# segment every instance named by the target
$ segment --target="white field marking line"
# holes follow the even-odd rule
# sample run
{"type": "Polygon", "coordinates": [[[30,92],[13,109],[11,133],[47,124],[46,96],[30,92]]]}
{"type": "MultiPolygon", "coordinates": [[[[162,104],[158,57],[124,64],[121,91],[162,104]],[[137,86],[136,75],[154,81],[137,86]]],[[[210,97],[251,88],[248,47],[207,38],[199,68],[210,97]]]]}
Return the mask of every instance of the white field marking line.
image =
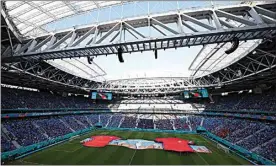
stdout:
{"type": "Polygon", "coordinates": [[[198,152],[194,152],[208,165],[209,165],[207,161],[206,163],[206,160],[202,157],[200,156],[198,152]]]}
{"type": "Polygon", "coordinates": [[[73,143],[69,142],[66,144],[75,144],[77,143],[73,143]]]}
{"type": "Polygon", "coordinates": [[[193,141],[196,142],[200,142],[198,143],[203,142],[209,142],[207,141],[193,141]]]}
{"type": "Polygon", "coordinates": [[[38,163],[32,162],[23,160],[19,160],[23,163],[27,163],[37,165],[41,165],[38,163]]]}
{"type": "Polygon", "coordinates": [[[81,146],[72,151],[70,152],[74,152],[80,149],[81,148],[83,147],[81,146]]]}
{"type": "Polygon", "coordinates": [[[129,161],[129,165],[131,165],[133,159],[136,153],[137,149],[135,149],[135,152],[134,152],[130,162],[129,161]]]}
{"type": "Polygon", "coordinates": [[[57,151],[70,153],[74,151],[69,151],[56,149],[52,149],[50,150],[57,151]]]}
{"type": "Polygon", "coordinates": [[[52,150],[56,151],[60,151],[65,152],[72,153],[80,149],[81,148],[83,147],[81,146],[71,151],[64,150],[54,149],[52,150]]]}

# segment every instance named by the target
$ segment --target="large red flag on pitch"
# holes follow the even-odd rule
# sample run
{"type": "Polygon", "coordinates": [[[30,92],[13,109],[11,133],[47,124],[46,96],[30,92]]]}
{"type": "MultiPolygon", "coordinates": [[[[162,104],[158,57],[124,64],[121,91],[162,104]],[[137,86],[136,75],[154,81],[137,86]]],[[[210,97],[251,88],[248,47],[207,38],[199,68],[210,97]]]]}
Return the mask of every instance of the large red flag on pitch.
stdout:
{"type": "Polygon", "coordinates": [[[91,138],[93,139],[89,141],[83,143],[84,146],[93,147],[103,147],[109,144],[109,142],[111,142],[113,140],[121,139],[121,138],[114,136],[92,136],[91,138]]]}
{"type": "Polygon", "coordinates": [[[194,151],[189,145],[189,143],[190,141],[178,138],[156,138],[155,141],[158,142],[162,142],[163,144],[164,150],[168,150],[180,152],[194,152],[194,151]]]}

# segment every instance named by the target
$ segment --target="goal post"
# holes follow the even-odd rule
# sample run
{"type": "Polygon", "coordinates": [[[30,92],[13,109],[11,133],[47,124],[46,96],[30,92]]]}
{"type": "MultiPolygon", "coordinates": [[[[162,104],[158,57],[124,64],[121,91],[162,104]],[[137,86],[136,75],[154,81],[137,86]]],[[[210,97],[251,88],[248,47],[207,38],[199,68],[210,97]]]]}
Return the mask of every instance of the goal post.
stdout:
{"type": "Polygon", "coordinates": [[[229,153],[230,152],[229,148],[221,144],[217,143],[217,147],[218,149],[222,149],[225,153],[229,153]]]}

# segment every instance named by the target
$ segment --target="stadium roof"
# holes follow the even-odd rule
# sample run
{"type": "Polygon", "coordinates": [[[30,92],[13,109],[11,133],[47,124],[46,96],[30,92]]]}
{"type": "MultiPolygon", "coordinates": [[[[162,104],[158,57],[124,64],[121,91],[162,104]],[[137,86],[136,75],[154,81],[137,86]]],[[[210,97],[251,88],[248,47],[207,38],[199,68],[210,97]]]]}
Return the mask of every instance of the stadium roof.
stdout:
{"type": "MultiPolygon", "coordinates": [[[[158,51],[158,60],[154,59],[154,53],[150,51],[141,53],[139,52],[124,56],[125,63],[119,63],[116,56],[102,56],[95,58],[92,64],[89,65],[86,58],[76,58],[44,61],[52,66],[66,72],[88,80],[99,81],[146,77],[183,77],[207,75],[223,68],[241,59],[258,46],[262,40],[252,40],[245,42],[241,42],[239,47],[230,57],[223,52],[231,47],[231,43],[211,44],[203,46],[199,46],[180,48],[176,50],[172,49],[158,51]]],[[[124,1],[31,1],[4,1],[4,9],[10,21],[14,26],[17,32],[25,38],[35,37],[47,33],[53,33],[65,29],[72,28],[86,24],[92,24],[111,21],[113,19],[119,19],[164,12],[189,9],[190,10],[202,8],[210,8],[214,6],[222,6],[227,5],[240,4],[242,1],[225,2],[227,1],[164,1],[160,2],[124,1]]],[[[231,24],[237,26],[244,26],[238,24],[234,21],[229,20],[231,24]]],[[[172,25],[172,28],[177,28],[172,25]]]]}
{"type": "Polygon", "coordinates": [[[25,35],[35,30],[37,34],[42,33],[48,32],[49,31],[42,26],[58,20],[63,18],[79,14],[84,12],[109,6],[119,4],[126,2],[127,1],[6,1],[5,3],[7,11],[12,20],[22,35],[26,36],[25,35]]]}

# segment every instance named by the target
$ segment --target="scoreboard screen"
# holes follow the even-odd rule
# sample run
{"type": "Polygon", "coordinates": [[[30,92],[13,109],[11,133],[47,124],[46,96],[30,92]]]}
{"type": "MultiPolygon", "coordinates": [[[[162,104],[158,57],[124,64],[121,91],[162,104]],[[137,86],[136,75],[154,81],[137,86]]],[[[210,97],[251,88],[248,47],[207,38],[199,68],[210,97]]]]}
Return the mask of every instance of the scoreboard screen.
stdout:
{"type": "Polygon", "coordinates": [[[110,92],[91,92],[91,99],[96,100],[112,100],[112,93],[110,92]]]}
{"type": "Polygon", "coordinates": [[[203,88],[202,89],[188,90],[184,91],[184,97],[185,99],[194,98],[208,98],[208,93],[207,89],[203,88]]]}

